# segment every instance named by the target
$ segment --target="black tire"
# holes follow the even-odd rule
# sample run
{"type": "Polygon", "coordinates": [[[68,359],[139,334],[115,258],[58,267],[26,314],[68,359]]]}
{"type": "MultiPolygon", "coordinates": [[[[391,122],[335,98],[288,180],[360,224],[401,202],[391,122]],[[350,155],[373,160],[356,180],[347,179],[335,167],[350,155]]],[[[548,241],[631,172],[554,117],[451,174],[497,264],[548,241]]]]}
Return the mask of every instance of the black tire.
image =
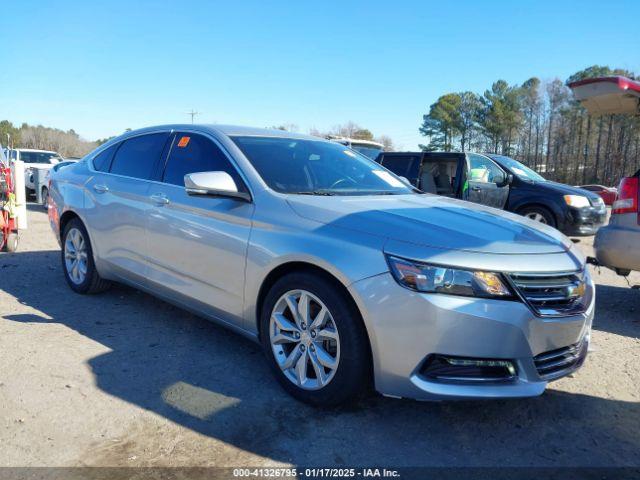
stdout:
{"type": "Polygon", "coordinates": [[[13,232],[12,232],[7,235],[6,242],[5,241],[4,250],[8,252],[16,252],[18,248],[19,241],[19,237],[17,233],[13,232]]]}
{"type": "Polygon", "coordinates": [[[43,187],[41,191],[41,199],[43,208],[47,209],[48,207],[48,189],[47,187],[43,187]]]}
{"type": "Polygon", "coordinates": [[[85,227],[80,219],[74,218],[69,221],[65,226],[62,238],[62,245],[61,254],[62,266],[65,278],[71,289],[77,293],[82,294],[90,294],[99,293],[109,288],[111,284],[109,281],[102,279],[96,270],[89,236],[85,227]],[[76,283],[71,280],[70,274],[67,270],[65,259],[65,246],[68,234],[74,228],[80,231],[86,244],[87,256],[87,272],[84,279],[81,283],[76,283]]]}
{"type": "Polygon", "coordinates": [[[355,401],[370,390],[372,375],[372,364],[367,334],[360,313],[353,302],[336,282],[328,276],[316,273],[298,272],[285,275],[274,284],[266,296],[260,316],[261,332],[261,342],[269,364],[280,384],[294,398],[317,407],[330,407],[355,401]],[[338,366],[332,379],[324,386],[316,390],[306,390],[296,385],[285,376],[275,359],[271,344],[269,331],[271,314],[278,300],[287,292],[296,289],[306,290],[322,301],[330,311],[340,338],[340,356],[338,366]]]}
{"type": "Polygon", "coordinates": [[[531,206],[525,207],[519,210],[520,215],[527,217],[537,215],[541,217],[545,221],[537,220],[543,223],[555,228],[557,227],[557,223],[555,217],[552,212],[548,209],[544,207],[535,205],[537,206],[531,206]]]}

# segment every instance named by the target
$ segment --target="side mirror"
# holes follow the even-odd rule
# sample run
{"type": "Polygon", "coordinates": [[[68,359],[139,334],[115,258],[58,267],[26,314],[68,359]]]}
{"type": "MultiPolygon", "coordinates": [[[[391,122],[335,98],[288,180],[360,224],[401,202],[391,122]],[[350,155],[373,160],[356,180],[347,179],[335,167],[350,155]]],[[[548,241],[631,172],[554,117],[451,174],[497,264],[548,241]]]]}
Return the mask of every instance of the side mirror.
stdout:
{"type": "Polygon", "coordinates": [[[190,195],[215,196],[237,198],[245,201],[250,202],[251,198],[249,194],[244,192],[239,192],[236,184],[232,177],[227,173],[222,171],[213,171],[209,172],[198,172],[185,175],[184,180],[186,192],[190,195]]]}
{"type": "Polygon", "coordinates": [[[504,187],[512,184],[513,182],[514,177],[513,174],[512,174],[508,173],[510,174],[505,174],[505,176],[502,182],[496,183],[497,187],[504,187]]]}

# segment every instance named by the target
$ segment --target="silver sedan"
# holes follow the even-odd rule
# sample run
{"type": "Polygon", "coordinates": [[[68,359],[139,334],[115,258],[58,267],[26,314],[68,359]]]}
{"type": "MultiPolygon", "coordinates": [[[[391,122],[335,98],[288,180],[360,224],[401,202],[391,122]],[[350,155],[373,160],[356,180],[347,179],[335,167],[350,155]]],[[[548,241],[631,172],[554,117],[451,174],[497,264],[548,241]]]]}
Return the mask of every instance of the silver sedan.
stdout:
{"type": "Polygon", "coordinates": [[[424,399],[518,397],[541,395],[548,382],[574,371],[585,361],[596,296],[583,257],[566,237],[549,227],[503,211],[419,192],[379,165],[347,147],[318,138],[286,132],[226,126],[172,125],[132,131],[103,145],[82,160],[52,174],[48,216],[61,246],[65,278],[72,290],[81,294],[103,291],[112,281],[129,284],[222,324],[261,343],[274,374],[285,389],[300,400],[317,405],[332,405],[355,399],[373,387],[384,395],[424,399]]]}

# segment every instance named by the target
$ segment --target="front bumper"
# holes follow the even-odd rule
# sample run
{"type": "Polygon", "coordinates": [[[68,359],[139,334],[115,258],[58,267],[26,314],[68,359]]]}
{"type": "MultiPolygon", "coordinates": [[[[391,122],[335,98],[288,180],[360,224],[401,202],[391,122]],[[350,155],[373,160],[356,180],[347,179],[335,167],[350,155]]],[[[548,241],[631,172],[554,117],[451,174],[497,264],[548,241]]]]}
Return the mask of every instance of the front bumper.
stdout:
{"type": "Polygon", "coordinates": [[[621,225],[610,224],[598,230],[594,243],[594,248],[597,260],[603,266],[616,270],[631,270],[640,271],[640,225],[630,228],[621,225]]]}
{"type": "Polygon", "coordinates": [[[541,395],[549,381],[571,373],[581,365],[590,339],[590,332],[594,311],[594,298],[585,313],[568,317],[537,317],[524,303],[413,292],[398,285],[388,272],[352,284],[350,289],[362,312],[372,348],[376,389],[385,395],[423,400],[483,398],[527,397],[541,395]],[[444,381],[430,378],[421,373],[424,362],[433,355],[485,359],[509,359],[515,364],[517,373],[514,379],[508,381],[486,382],[444,381]],[[534,357],[576,344],[585,346],[581,361],[551,377],[539,374],[534,357]]]}
{"type": "Polygon", "coordinates": [[[605,224],[607,216],[606,208],[596,207],[577,208],[569,207],[564,222],[563,228],[561,229],[564,234],[570,236],[588,236],[596,234],[600,227],[605,224]]]}

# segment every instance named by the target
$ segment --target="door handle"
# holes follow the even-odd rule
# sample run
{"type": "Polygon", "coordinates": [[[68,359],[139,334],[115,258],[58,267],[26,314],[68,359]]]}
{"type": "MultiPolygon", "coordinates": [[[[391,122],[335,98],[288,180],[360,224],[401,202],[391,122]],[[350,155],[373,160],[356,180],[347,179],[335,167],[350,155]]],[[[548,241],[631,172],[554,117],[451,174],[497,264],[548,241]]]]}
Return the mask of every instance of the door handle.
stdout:
{"type": "Polygon", "coordinates": [[[101,184],[95,184],[94,183],[93,188],[96,193],[105,193],[109,191],[109,190],[108,186],[101,184]]]}
{"type": "Polygon", "coordinates": [[[476,186],[472,187],[471,188],[472,191],[477,191],[475,192],[481,191],[481,188],[476,186]]]}
{"type": "Polygon", "coordinates": [[[169,200],[164,194],[158,193],[159,194],[154,194],[150,197],[151,199],[155,204],[160,206],[169,204],[169,200]]]}

